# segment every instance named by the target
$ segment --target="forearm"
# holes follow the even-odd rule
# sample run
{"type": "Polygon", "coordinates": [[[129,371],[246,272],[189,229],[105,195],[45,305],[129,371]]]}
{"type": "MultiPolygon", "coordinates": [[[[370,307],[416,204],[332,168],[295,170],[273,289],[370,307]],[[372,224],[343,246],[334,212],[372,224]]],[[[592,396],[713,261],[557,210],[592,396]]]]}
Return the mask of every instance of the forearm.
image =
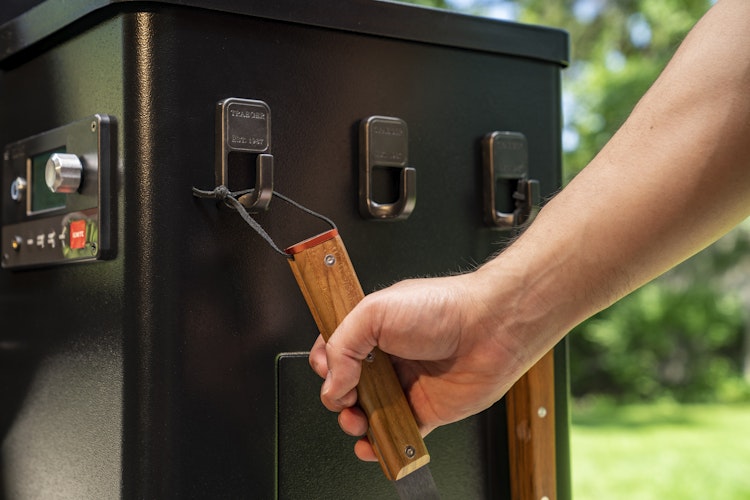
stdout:
{"type": "MultiPolygon", "coordinates": [[[[511,287],[517,316],[517,330],[531,343],[530,352],[550,347],[573,326],[710,244],[750,213],[750,33],[742,19],[750,19],[750,2],[723,0],[695,27],[666,70],[611,141],[581,174],[543,209],[526,233],[510,248],[479,272],[498,288],[511,287]]],[[[509,290],[496,290],[497,300],[507,304],[509,290]]]]}
{"type": "MultiPolygon", "coordinates": [[[[356,387],[363,361],[375,345],[395,356],[399,376],[423,432],[482,410],[498,400],[519,377],[575,325],[711,243],[750,213],[750,32],[745,25],[750,16],[750,0],[721,0],[693,31],[666,70],[613,139],[578,177],[546,205],[526,232],[508,249],[473,273],[449,277],[407,281],[368,295],[344,320],[325,345],[319,340],[309,358],[316,372],[326,378],[320,397],[329,409],[342,412],[339,422],[348,433],[357,434],[366,430],[365,416],[349,408],[356,400],[356,387]]],[[[369,445],[359,449],[360,457],[374,456],[369,445]]]]}

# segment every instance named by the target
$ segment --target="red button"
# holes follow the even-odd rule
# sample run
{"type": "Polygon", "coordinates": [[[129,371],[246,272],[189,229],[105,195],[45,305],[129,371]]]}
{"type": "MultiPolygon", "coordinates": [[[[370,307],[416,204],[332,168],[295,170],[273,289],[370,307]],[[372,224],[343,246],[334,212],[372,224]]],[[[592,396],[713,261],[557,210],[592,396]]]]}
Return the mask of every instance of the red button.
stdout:
{"type": "Polygon", "coordinates": [[[86,242],[86,220],[76,220],[70,222],[70,232],[69,245],[71,249],[84,249],[86,242]]]}

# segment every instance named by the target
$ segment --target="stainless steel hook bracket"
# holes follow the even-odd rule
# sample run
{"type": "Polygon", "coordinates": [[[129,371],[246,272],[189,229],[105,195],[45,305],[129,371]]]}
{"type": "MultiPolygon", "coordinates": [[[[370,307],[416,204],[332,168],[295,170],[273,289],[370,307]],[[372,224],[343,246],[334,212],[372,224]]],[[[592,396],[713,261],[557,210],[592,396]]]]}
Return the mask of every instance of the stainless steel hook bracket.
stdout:
{"type": "Polygon", "coordinates": [[[379,220],[402,220],[408,218],[416,205],[416,169],[408,166],[408,129],[405,121],[398,118],[382,116],[371,116],[360,123],[360,140],[359,161],[360,165],[359,186],[359,206],[361,215],[365,218],[379,220]],[[393,202],[382,203],[375,200],[373,194],[373,171],[378,168],[400,168],[398,192],[398,199],[393,202]]]}
{"type": "Polygon", "coordinates": [[[486,224],[495,228],[509,230],[519,227],[533,219],[539,210],[540,200],[539,181],[528,178],[528,148],[525,136],[520,132],[496,131],[485,136],[482,142],[484,189],[484,211],[486,224]]]}
{"type": "Polygon", "coordinates": [[[229,163],[230,154],[239,154],[243,156],[255,155],[255,186],[237,200],[250,211],[255,212],[267,209],[272,198],[273,188],[273,157],[270,153],[271,147],[271,115],[269,106],[263,101],[238,98],[227,98],[217,103],[216,116],[216,126],[215,169],[217,185],[224,185],[235,191],[249,186],[230,186],[229,163]]]}

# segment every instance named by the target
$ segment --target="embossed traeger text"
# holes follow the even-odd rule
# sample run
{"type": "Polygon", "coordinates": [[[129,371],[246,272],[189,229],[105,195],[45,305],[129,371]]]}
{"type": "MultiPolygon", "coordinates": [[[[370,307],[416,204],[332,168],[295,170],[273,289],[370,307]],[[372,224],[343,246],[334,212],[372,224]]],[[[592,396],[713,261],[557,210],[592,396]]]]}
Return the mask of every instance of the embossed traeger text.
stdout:
{"type": "Polygon", "coordinates": [[[513,141],[504,140],[500,141],[495,141],[495,149],[508,150],[520,150],[525,147],[525,143],[522,141],[513,141]]]}
{"type": "Polygon", "coordinates": [[[241,118],[261,120],[266,120],[266,113],[261,111],[241,110],[230,109],[230,113],[231,117],[236,118],[241,118]]]}
{"type": "Polygon", "coordinates": [[[404,130],[402,127],[383,125],[375,125],[372,129],[373,133],[378,135],[399,136],[404,136],[404,130]]]}

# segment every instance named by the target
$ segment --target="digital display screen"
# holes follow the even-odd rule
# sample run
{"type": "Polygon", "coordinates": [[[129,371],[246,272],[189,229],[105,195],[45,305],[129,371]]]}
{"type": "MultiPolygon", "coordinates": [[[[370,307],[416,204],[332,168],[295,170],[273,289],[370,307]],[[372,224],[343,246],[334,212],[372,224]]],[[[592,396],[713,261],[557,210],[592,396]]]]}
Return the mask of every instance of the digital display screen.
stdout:
{"type": "Polygon", "coordinates": [[[65,147],[34,156],[30,158],[30,179],[31,188],[30,207],[30,213],[34,213],[44,211],[60,208],[66,207],[66,195],[61,193],[53,193],[46,184],[45,175],[46,164],[50,156],[55,153],[66,153],[65,147]]]}

